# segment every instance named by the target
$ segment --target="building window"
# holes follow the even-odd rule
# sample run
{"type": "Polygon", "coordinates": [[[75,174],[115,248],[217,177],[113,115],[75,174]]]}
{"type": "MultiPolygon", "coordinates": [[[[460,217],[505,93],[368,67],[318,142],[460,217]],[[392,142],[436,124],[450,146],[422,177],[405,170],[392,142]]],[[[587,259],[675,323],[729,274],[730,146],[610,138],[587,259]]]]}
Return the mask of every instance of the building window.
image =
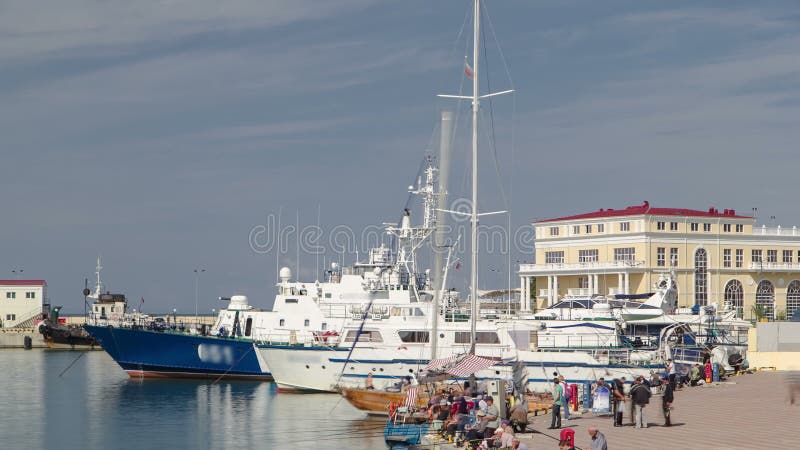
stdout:
{"type": "Polygon", "coordinates": [[[657,250],[657,266],[662,267],[666,266],[665,255],[665,248],[663,247],[658,247],[657,250]]]}
{"type": "Polygon", "coordinates": [[[743,232],[744,231],[744,227],[743,224],[736,224],[736,232],[739,233],[743,232]]]}
{"type": "Polygon", "coordinates": [[[698,231],[698,223],[694,222],[690,224],[690,227],[691,231],[695,232],[698,231]]]}
{"type": "Polygon", "coordinates": [[[711,224],[709,223],[704,223],[703,226],[704,232],[710,232],[711,230],[711,224]]]}
{"type": "Polygon", "coordinates": [[[553,226],[555,227],[550,227],[549,230],[550,236],[558,236],[559,234],[559,227],[557,227],[553,226]]]}
{"type": "Polygon", "coordinates": [[[564,263],[564,251],[550,251],[545,253],[545,262],[548,264],[560,264],[564,263]]]}
{"type": "Polygon", "coordinates": [[[635,248],[631,247],[627,248],[614,248],[614,261],[635,261],[635,248]]]}
{"type": "Polygon", "coordinates": [[[590,249],[588,250],[579,250],[579,262],[583,263],[588,262],[598,262],[598,249],[590,249]]]}
{"type": "Polygon", "coordinates": [[[793,253],[792,250],[783,250],[782,253],[782,262],[785,263],[791,264],[792,262],[793,253]]]}
{"type": "Polygon", "coordinates": [[[585,226],[585,232],[588,234],[592,233],[592,225],[590,224],[586,225],[585,226]]]}
{"type": "Polygon", "coordinates": [[[792,316],[797,309],[800,308],[800,281],[796,280],[792,280],[787,287],[786,314],[786,319],[791,319],[792,316]]]}
{"type": "Polygon", "coordinates": [[[731,224],[723,224],[723,232],[730,232],[731,230],[731,224]]]}
{"type": "Polygon", "coordinates": [[[580,227],[579,225],[575,225],[574,227],[573,225],[573,234],[578,235],[576,234],[580,234],[580,227]]]}
{"type": "Polygon", "coordinates": [[[736,249],[735,256],[735,265],[738,269],[743,267],[743,249],[736,249]]]}
{"type": "Polygon", "coordinates": [[[678,229],[678,222],[670,222],[670,231],[677,231],[678,229]]]}
{"type": "Polygon", "coordinates": [[[671,267],[677,267],[678,265],[678,248],[670,248],[670,263],[671,267]]]}
{"type": "Polygon", "coordinates": [[[11,321],[16,320],[16,318],[15,314],[7,314],[5,319],[11,321]]]}
{"type": "Polygon", "coordinates": [[[658,231],[662,231],[665,230],[665,222],[663,221],[658,221],[657,224],[657,229],[658,231]]]}
{"type": "Polygon", "coordinates": [[[756,306],[762,308],[763,316],[764,317],[774,320],[774,286],[769,280],[762,280],[758,285],[756,293],[756,306]]]}
{"type": "Polygon", "coordinates": [[[695,256],[695,304],[706,306],[708,297],[707,292],[707,254],[706,250],[701,248],[696,251],[695,256]]]}
{"type": "Polygon", "coordinates": [[[36,297],[35,292],[26,292],[26,299],[35,299],[36,297]]]}
{"type": "Polygon", "coordinates": [[[751,258],[753,263],[757,263],[762,262],[762,250],[758,249],[759,250],[753,249],[751,252],[751,258]]]}
{"type": "Polygon", "coordinates": [[[630,222],[623,222],[619,223],[619,230],[622,231],[630,231],[630,222]]]}
{"type": "Polygon", "coordinates": [[[727,268],[731,267],[731,249],[723,249],[723,267],[727,268]]]}
{"type": "Polygon", "coordinates": [[[777,263],[777,250],[773,249],[771,250],[767,250],[767,261],[765,262],[772,263],[777,263]]]}
{"type": "Polygon", "coordinates": [[[6,292],[6,298],[9,299],[15,299],[16,297],[16,292],[6,292]]]}
{"type": "Polygon", "coordinates": [[[604,224],[597,224],[597,230],[599,233],[603,233],[604,231],[604,224]]]}
{"type": "Polygon", "coordinates": [[[735,308],[737,318],[743,318],[744,297],[742,284],[737,280],[731,280],[725,285],[724,296],[724,305],[730,305],[730,307],[735,308]]]}
{"type": "Polygon", "coordinates": [[[588,289],[589,287],[589,277],[587,276],[579,276],[578,279],[578,287],[582,289],[588,289]]]}

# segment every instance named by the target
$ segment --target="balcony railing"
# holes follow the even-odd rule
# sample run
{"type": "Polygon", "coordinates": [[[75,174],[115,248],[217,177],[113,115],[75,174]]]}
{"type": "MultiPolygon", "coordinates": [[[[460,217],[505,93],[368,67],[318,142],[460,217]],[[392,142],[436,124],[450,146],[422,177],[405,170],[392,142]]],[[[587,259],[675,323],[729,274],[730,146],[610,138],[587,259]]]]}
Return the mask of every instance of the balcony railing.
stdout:
{"type": "Polygon", "coordinates": [[[759,235],[782,236],[800,236],[800,229],[799,231],[796,225],[790,228],[782,228],[781,226],[773,227],[767,227],[765,224],[760,227],[753,227],[753,235],[759,235]]]}
{"type": "Polygon", "coordinates": [[[522,273],[545,273],[565,271],[624,271],[633,268],[643,268],[645,265],[645,261],[639,260],[625,260],[623,261],[597,262],[563,263],[529,264],[521,264],[519,270],[522,273]]]}
{"type": "Polygon", "coordinates": [[[545,298],[549,298],[550,292],[552,290],[548,289],[539,289],[539,297],[545,298]]]}
{"type": "Polygon", "coordinates": [[[593,294],[591,289],[589,288],[571,288],[569,289],[568,290],[568,295],[574,297],[584,297],[589,296],[593,294]]]}
{"type": "Polygon", "coordinates": [[[749,266],[750,270],[755,271],[800,271],[800,263],[789,263],[767,262],[751,262],[749,266]]]}

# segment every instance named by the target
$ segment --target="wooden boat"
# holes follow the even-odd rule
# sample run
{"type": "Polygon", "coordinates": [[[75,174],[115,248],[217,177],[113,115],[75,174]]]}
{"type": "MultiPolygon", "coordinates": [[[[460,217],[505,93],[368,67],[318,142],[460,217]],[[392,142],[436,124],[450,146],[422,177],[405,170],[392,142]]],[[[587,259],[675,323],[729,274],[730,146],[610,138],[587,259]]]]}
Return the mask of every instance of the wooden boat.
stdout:
{"type": "MultiPolygon", "coordinates": [[[[389,403],[401,404],[405,401],[406,393],[402,392],[388,391],[360,388],[341,388],[340,393],[348,402],[356,408],[369,414],[378,415],[388,415],[389,411],[389,403]]],[[[429,397],[427,393],[421,392],[417,400],[417,404],[427,404],[429,397]]]]}

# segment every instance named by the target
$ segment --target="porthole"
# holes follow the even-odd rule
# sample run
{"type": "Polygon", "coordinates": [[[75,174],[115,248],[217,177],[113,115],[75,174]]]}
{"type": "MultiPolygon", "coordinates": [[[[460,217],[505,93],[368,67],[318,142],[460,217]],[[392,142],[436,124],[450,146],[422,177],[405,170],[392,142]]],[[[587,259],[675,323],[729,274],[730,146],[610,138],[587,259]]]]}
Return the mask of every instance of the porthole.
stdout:
{"type": "Polygon", "coordinates": [[[320,367],[324,370],[325,368],[326,370],[326,366],[323,365],[323,366],[320,367]]]}
{"type": "Polygon", "coordinates": [[[354,370],[354,366],[350,366],[352,367],[349,369],[354,370]]]}
{"type": "Polygon", "coordinates": [[[376,370],[376,368],[372,368],[372,372],[375,372],[376,370]]]}
{"type": "Polygon", "coordinates": [[[310,366],[308,365],[304,366],[307,368],[305,369],[310,369],[310,366]]]}
{"type": "Polygon", "coordinates": [[[382,368],[380,368],[379,371],[382,372],[385,370],[382,368]]]}
{"type": "Polygon", "coordinates": [[[413,369],[409,369],[409,373],[412,373],[413,375],[413,369]]]}
{"type": "Polygon", "coordinates": [[[446,337],[445,336],[445,335],[444,333],[440,333],[439,337],[442,338],[446,337]]]}
{"type": "Polygon", "coordinates": [[[499,375],[500,373],[498,369],[496,372],[495,370],[496,375],[499,375]]]}

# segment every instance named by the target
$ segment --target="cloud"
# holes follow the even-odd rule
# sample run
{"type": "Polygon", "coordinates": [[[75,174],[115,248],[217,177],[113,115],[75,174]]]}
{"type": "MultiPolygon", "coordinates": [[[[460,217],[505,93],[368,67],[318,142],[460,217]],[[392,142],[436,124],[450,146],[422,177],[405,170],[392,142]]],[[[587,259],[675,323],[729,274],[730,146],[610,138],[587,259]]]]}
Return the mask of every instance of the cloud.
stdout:
{"type": "Polygon", "coordinates": [[[250,28],[266,28],[280,26],[302,21],[317,20],[344,14],[367,7],[375,1],[368,0],[345,0],[334,2],[323,0],[233,0],[223,2],[204,0],[150,0],[132,1],[114,0],[99,2],[88,0],[61,1],[57,0],[33,2],[25,0],[7,0],[0,8],[0,59],[42,57],[48,54],[70,50],[82,50],[107,51],[108,47],[129,45],[149,41],[166,41],[204,32],[222,30],[229,32],[250,28]]]}

